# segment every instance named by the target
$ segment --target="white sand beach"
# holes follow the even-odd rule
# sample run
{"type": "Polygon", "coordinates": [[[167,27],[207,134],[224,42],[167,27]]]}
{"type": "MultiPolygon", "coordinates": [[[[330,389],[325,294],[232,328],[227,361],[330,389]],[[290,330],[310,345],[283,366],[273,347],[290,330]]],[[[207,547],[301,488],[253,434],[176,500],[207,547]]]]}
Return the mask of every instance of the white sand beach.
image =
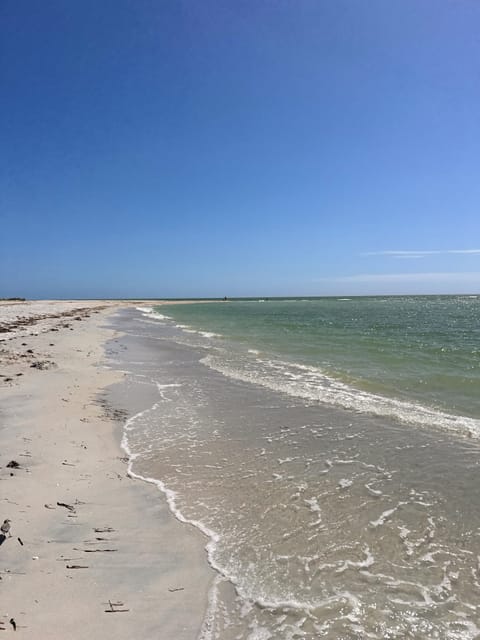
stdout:
{"type": "Polygon", "coordinates": [[[0,521],[11,520],[10,534],[0,539],[0,629],[28,638],[71,639],[98,638],[137,639],[168,638],[192,640],[198,636],[206,607],[208,589],[213,573],[206,562],[205,541],[199,531],[178,522],[171,514],[157,487],[128,478],[125,454],[120,448],[121,424],[125,416],[98,400],[102,389],[122,379],[123,374],[105,367],[104,343],[115,334],[104,326],[106,317],[122,304],[98,301],[0,303],[0,440],[0,521]]]}

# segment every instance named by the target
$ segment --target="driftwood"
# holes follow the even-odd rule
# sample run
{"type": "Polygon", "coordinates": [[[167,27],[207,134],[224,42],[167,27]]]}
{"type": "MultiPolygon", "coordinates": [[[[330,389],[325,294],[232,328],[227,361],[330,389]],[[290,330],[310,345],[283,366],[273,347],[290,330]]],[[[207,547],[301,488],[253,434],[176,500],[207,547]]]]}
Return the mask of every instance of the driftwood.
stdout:
{"type": "Polygon", "coordinates": [[[58,502],[58,500],[56,504],[59,506],[64,507],[73,512],[75,510],[73,506],[62,502],[58,502]]]}
{"type": "Polygon", "coordinates": [[[115,552],[119,550],[117,549],[85,549],[84,552],[86,553],[105,552],[115,552]]]}
{"type": "Polygon", "coordinates": [[[123,609],[117,608],[124,606],[124,602],[111,602],[111,600],[108,600],[109,609],[105,609],[104,611],[108,613],[124,612],[128,612],[130,610],[128,609],[123,609]]]}
{"type": "Polygon", "coordinates": [[[66,565],[66,568],[69,569],[85,569],[90,567],[83,565],[82,565],[66,565]]]}
{"type": "Polygon", "coordinates": [[[25,545],[24,544],[20,537],[17,538],[17,539],[21,546],[25,545]]]}
{"type": "Polygon", "coordinates": [[[98,528],[94,528],[94,532],[99,533],[112,532],[116,531],[111,527],[107,526],[108,527],[98,528]]]}
{"type": "Polygon", "coordinates": [[[168,591],[171,592],[183,591],[185,589],[182,587],[178,587],[180,588],[169,588],[168,591]]]}

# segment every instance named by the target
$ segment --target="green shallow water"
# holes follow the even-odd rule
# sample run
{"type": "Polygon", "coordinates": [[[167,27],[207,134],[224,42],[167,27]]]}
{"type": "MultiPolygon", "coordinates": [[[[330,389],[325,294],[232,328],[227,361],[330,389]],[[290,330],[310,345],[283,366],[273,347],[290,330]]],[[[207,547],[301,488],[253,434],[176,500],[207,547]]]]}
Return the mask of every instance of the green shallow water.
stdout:
{"type": "Polygon", "coordinates": [[[480,418],[480,296],[407,296],[402,297],[325,298],[299,298],[259,300],[243,299],[203,304],[175,305],[155,308],[188,330],[202,331],[225,348],[247,353],[258,351],[261,356],[318,368],[325,374],[363,391],[414,402],[454,414],[480,418]]]}

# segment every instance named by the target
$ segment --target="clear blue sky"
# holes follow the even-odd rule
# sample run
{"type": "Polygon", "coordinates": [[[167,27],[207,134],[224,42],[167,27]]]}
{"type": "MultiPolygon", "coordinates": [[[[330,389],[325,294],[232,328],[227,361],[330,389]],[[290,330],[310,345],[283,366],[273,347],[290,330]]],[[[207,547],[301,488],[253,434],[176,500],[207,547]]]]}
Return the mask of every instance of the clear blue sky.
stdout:
{"type": "Polygon", "coordinates": [[[480,3],[476,0],[291,0],[203,1],[159,0],[2,0],[0,7],[1,98],[0,103],[0,296],[55,297],[155,297],[480,292],[480,3]]]}

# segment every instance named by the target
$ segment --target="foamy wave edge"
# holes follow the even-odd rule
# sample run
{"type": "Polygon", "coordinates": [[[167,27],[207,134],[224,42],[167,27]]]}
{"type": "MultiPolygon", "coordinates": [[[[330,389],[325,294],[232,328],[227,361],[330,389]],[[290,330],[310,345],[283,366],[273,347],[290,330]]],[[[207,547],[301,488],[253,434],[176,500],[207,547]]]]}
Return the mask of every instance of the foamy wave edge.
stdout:
{"type": "MultiPolygon", "coordinates": [[[[175,327],[182,330],[184,333],[197,334],[203,337],[208,338],[222,338],[222,335],[211,331],[202,330],[198,329],[194,329],[188,325],[180,324],[175,324],[175,327]]],[[[173,319],[169,316],[156,312],[154,308],[150,307],[136,307],[136,309],[142,313],[145,317],[152,318],[159,320],[171,320],[173,319]]]]}
{"type": "Polygon", "coordinates": [[[239,580],[237,576],[232,575],[221,566],[215,562],[214,555],[217,545],[221,538],[219,534],[206,526],[200,521],[190,519],[184,516],[176,503],[176,492],[166,486],[164,482],[157,478],[144,476],[133,471],[134,462],[140,455],[133,452],[130,448],[128,440],[128,432],[137,419],[159,407],[160,403],[156,402],[152,406],[137,413],[129,418],[124,424],[121,445],[128,457],[127,474],[131,478],[155,485],[165,496],[167,504],[172,514],[181,522],[196,527],[208,540],[205,547],[208,563],[217,574],[209,590],[207,606],[199,635],[197,640],[212,640],[211,626],[218,606],[217,602],[218,584],[223,580],[230,582],[240,598],[262,608],[274,610],[289,610],[310,612],[317,608],[340,599],[350,601],[353,596],[347,592],[340,593],[325,599],[309,602],[302,602],[294,600],[271,600],[262,596],[248,593],[247,589],[239,580]]]}
{"type": "Polygon", "coordinates": [[[160,313],[156,312],[154,308],[152,307],[136,307],[136,310],[140,311],[144,317],[152,318],[162,320],[166,320],[171,319],[170,317],[160,313]]]}
{"type": "Polygon", "coordinates": [[[279,368],[292,369],[318,377],[314,384],[302,380],[294,381],[271,376],[262,371],[262,375],[235,369],[219,362],[217,356],[209,355],[199,361],[205,365],[221,373],[227,377],[262,386],[288,395],[343,408],[361,413],[391,418],[410,425],[435,428],[470,437],[480,438],[480,420],[463,416],[458,416],[411,402],[386,397],[356,389],[327,376],[320,370],[314,367],[278,361],[271,363],[257,359],[268,371],[269,363],[273,373],[278,374],[279,368]]]}

